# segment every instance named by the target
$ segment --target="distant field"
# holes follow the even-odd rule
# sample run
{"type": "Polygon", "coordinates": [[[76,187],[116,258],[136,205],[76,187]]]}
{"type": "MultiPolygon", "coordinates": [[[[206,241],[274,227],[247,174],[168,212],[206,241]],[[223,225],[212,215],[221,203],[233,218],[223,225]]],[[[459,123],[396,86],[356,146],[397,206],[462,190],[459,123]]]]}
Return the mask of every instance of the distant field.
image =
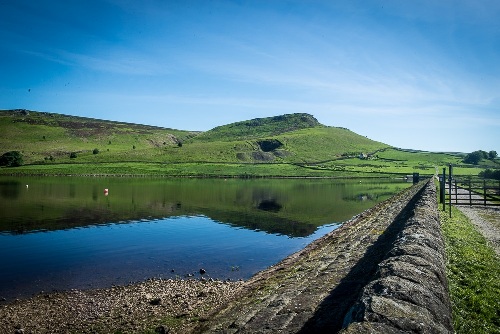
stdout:
{"type": "Polygon", "coordinates": [[[377,152],[372,158],[366,159],[360,159],[357,157],[353,157],[328,161],[317,165],[317,167],[326,170],[332,170],[346,172],[355,172],[393,174],[412,174],[415,172],[424,175],[432,175],[435,173],[442,173],[442,168],[446,167],[450,164],[454,165],[454,175],[476,175],[485,168],[482,166],[478,166],[466,165],[462,163],[463,156],[446,153],[433,153],[429,152],[407,151],[393,148],[389,148],[377,152]]]}

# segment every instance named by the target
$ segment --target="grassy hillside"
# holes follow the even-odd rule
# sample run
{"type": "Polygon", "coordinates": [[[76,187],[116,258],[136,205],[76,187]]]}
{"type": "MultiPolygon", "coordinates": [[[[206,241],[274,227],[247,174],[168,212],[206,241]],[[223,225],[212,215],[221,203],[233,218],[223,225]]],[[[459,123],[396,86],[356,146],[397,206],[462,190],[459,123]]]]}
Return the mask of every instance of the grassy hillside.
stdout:
{"type": "Polygon", "coordinates": [[[179,143],[197,134],[192,132],[135,124],[108,121],[49,113],[16,110],[14,111],[0,111],[0,153],[2,154],[8,151],[21,151],[23,155],[25,164],[60,163],[72,161],[69,154],[75,152],[80,161],[88,161],[90,157],[94,156],[92,161],[114,161],[121,160],[126,156],[133,156],[149,155],[153,153],[146,150],[175,146],[179,143]],[[100,154],[93,154],[94,149],[98,150],[100,154]]]}
{"type": "Polygon", "coordinates": [[[21,110],[0,111],[0,154],[10,151],[21,151],[25,166],[10,168],[0,167],[0,174],[82,175],[91,174],[111,175],[122,174],[132,174],[174,176],[293,176],[326,177],[403,175],[415,172],[432,176],[436,170],[451,163],[457,166],[455,174],[477,175],[485,166],[462,165],[462,155],[399,150],[357,134],[347,129],[321,125],[313,116],[306,114],[294,114],[244,121],[217,127],[204,133],[62,115],[21,110]]]}
{"type": "Polygon", "coordinates": [[[234,123],[217,127],[202,134],[195,139],[197,141],[232,141],[254,139],[270,136],[274,136],[296,130],[321,126],[321,125],[312,115],[301,113],[296,114],[289,114],[266,118],[258,118],[234,123]]]}
{"type": "Polygon", "coordinates": [[[273,162],[278,163],[313,162],[334,158],[348,152],[372,152],[388,146],[375,142],[344,129],[323,126],[312,116],[305,114],[297,114],[251,120],[218,127],[204,133],[199,133],[148,126],[107,121],[47,113],[20,111],[0,111],[0,153],[16,150],[22,152],[25,164],[90,163],[125,162],[186,163],[210,162],[215,163],[246,163],[273,162]],[[70,158],[70,153],[75,153],[77,158],[70,158]]]}

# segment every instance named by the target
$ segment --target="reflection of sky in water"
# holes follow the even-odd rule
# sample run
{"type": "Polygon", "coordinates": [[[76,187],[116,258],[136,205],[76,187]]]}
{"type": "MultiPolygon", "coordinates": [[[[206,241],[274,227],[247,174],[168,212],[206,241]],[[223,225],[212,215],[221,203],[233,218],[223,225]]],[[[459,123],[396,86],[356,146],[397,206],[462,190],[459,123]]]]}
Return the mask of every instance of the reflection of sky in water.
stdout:
{"type": "Polygon", "coordinates": [[[194,277],[199,277],[198,271],[201,267],[207,270],[207,277],[226,279],[246,279],[261,270],[279,261],[290,254],[302,248],[313,240],[335,229],[339,225],[326,225],[318,229],[313,235],[302,238],[294,238],[220,224],[204,216],[180,217],[123,224],[114,224],[49,232],[43,232],[20,235],[0,235],[0,273],[0,297],[10,298],[38,292],[74,288],[104,287],[114,284],[124,284],[152,277],[184,277],[189,273],[196,273],[194,277]]]}

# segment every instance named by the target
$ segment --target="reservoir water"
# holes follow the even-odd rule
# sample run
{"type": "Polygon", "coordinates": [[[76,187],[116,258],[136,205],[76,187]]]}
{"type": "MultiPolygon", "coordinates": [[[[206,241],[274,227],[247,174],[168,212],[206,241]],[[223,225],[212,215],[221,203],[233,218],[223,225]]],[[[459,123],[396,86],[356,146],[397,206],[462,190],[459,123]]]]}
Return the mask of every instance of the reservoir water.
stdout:
{"type": "Polygon", "coordinates": [[[81,289],[106,287],[140,281],[153,277],[170,278],[200,278],[200,268],[206,270],[204,277],[218,279],[245,279],[299,250],[312,241],[339,227],[343,222],[410,185],[403,182],[384,180],[348,180],[260,179],[256,180],[220,179],[69,178],[57,177],[32,178],[0,177],[0,298],[7,300],[28,297],[36,293],[77,288],[81,289]]]}

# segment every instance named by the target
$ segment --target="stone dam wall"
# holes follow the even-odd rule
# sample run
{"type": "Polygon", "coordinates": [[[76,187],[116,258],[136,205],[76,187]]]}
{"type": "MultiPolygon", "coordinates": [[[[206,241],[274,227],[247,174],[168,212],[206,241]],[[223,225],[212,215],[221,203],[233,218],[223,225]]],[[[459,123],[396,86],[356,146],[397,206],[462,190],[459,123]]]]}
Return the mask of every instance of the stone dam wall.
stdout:
{"type": "Polygon", "coordinates": [[[453,329],[451,311],[445,267],[446,263],[444,242],[442,238],[438,213],[435,187],[431,179],[417,196],[417,201],[410,216],[406,221],[390,251],[378,266],[375,276],[363,289],[360,297],[347,313],[344,319],[342,333],[453,333],[453,329]]]}
{"type": "Polygon", "coordinates": [[[243,284],[233,299],[192,328],[192,333],[256,334],[293,333],[297,334],[338,333],[348,334],[355,333],[453,333],[448,287],[445,269],[445,246],[442,238],[434,182],[430,180],[418,183],[346,222],[338,229],[313,242],[300,251],[291,255],[279,263],[259,273],[243,284]]]}

